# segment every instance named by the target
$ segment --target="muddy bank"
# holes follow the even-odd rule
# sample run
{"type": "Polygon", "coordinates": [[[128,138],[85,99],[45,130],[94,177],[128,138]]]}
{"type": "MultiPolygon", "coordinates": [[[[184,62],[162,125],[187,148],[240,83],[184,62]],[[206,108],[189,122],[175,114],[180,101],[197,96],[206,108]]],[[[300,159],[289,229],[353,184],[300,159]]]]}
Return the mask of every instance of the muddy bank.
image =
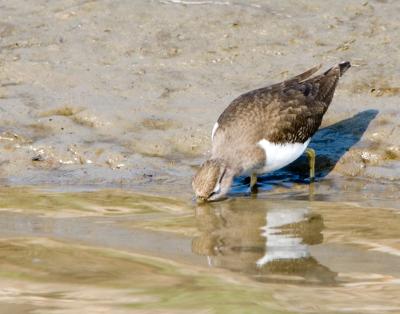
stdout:
{"type": "Polygon", "coordinates": [[[205,158],[210,144],[210,130],[217,117],[233,98],[245,91],[284,79],[316,64],[323,63],[326,67],[343,60],[352,60],[353,67],[342,80],[324,122],[324,127],[334,125],[318,135],[314,143],[320,156],[320,175],[331,179],[362,178],[368,181],[398,182],[400,177],[399,78],[400,5],[395,1],[338,1],[334,4],[321,1],[276,2],[270,1],[132,1],[83,1],[71,0],[59,2],[36,1],[33,5],[19,0],[0,4],[0,111],[0,175],[5,184],[48,184],[153,187],[168,183],[175,192],[190,193],[189,181],[194,167],[205,158]]]}

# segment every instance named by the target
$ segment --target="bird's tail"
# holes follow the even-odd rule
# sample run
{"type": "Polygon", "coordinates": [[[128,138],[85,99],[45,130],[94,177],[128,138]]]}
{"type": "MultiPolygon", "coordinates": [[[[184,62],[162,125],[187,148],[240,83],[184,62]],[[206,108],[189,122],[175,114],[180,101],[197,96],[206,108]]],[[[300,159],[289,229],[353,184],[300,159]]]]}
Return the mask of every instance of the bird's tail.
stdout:
{"type": "Polygon", "coordinates": [[[342,62],[341,62],[337,65],[329,69],[325,72],[324,71],[323,75],[327,75],[332,73],[333,72],[337,72],[337,70],[340,78],[351,66],[351,63],[348,61],[344,61],[342,62]]]}
{"type": "Polygon", "coordinates": [[[316,95],[316,100],[323,101],[326,105],[326,109],[327,109],[332,100],[333,96],[335,90],[340,77],[348,70],[351,66],[350,62],[346,61],[342,62],[326,71],[321,75],[311,79],[319,84],[319,89],[317,97],[316,95]]]}
{"type": "Polygon", "coordinates": [[[351,63],[348,61],[344,61],[338,64],[340,71],[340,76],[341,76],[351,67],[351,63]]]}

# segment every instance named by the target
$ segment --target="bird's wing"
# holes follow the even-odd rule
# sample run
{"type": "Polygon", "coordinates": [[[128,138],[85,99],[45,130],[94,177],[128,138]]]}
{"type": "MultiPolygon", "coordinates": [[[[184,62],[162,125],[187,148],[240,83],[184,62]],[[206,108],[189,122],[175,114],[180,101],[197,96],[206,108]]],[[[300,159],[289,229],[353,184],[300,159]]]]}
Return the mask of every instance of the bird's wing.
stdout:
{"type": "Polygon", "coordinates": [[[341,64],[331,68],[322,74],[310,78],[321,66],[316,66],[303,73],[283,82],[248,92],[235,99],[225,110],[218,119],[219,130],[240,130],[240,134],[226,134],[232,137],[250,137],[255,141],[266,139],[273,142],[305,142],[316,132],[331,101],[339,78],[343,72],[341,64]],[[234,124],[235,128],[228,127],[234,124]],[[249,125],[253,126],[251,128],[245,127],[249,125]]]}
{"type": "MultiPolygon", "coordinates": [[[[298,142],[304,143],[317,131],[322,121],[323,116],[331,103],[339,78],[343,74],[342,67],[339,65],[331,68],[322,74],[303,80],[308,75],[312,75],[307,73],[313,73],[312,69],[290,80],[286,81],[279,87],[270,92],[272,101],[268,104],[263,104],[269,108],[265,111],[270,115],[268,119],[270,122],[269,126],[264,126],[262,134],[265,138],[273,142],[289,142],[293,143],[298,142]]],[[[260,90],[260,94],[268,92],[260,90]]]]}

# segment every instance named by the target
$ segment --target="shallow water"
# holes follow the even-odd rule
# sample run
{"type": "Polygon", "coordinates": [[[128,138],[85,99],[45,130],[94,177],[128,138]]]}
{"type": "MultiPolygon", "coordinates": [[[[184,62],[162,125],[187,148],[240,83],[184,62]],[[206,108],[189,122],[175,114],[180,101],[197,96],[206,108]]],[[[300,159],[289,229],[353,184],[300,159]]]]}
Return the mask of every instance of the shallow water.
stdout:
{"type": "Polygon", "coordinates": [[[108,311],[116,313],[321,313],[400,313],[400,241],[400,213],[398,209],[361,206],[357,203],[281,200],[247,197],[239,197],[223,202],[201,205],[185,200],[114,190],[63,193],[27,188],[5,188],[0,192],[11,197],[2,197],[0,217],[0,245],[1,275],[0,313],[75,313],[79,310],[89,313],[108,311]],[[14,195],[26,196],[30,203],[17,199],[14,195]]]}

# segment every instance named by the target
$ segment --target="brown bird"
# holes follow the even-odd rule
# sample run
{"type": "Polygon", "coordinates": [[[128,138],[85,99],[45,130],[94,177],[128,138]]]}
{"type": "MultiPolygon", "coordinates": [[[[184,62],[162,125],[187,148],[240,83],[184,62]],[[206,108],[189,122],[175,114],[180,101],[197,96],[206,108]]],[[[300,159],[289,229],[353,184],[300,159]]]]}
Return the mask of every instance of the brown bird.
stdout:
{"type": "Polygon", "coordinates": [[[220,116],[214,126],[212,132],[212,146],[211,157],[203,163],[193,179],[192,184],[197,199],[213,201],[224,198],[229,191],[234,177],[240,175],[251,175],[250,188],[254,187],[257,180],[257,174],[269,172],[282,168],[294,161],[306,151],[309,158],[310,168],[310,179],[313,180],[315,175],[315,151],[307,147],[312,137],[319,127],[323,117],[331,102],[339,79],[350,66],[350,62],[342,62],[322,74],[311,77],[322,66],[316,66],[305,72],[283,82],[248,92],[233,100],[220,116]]]}

